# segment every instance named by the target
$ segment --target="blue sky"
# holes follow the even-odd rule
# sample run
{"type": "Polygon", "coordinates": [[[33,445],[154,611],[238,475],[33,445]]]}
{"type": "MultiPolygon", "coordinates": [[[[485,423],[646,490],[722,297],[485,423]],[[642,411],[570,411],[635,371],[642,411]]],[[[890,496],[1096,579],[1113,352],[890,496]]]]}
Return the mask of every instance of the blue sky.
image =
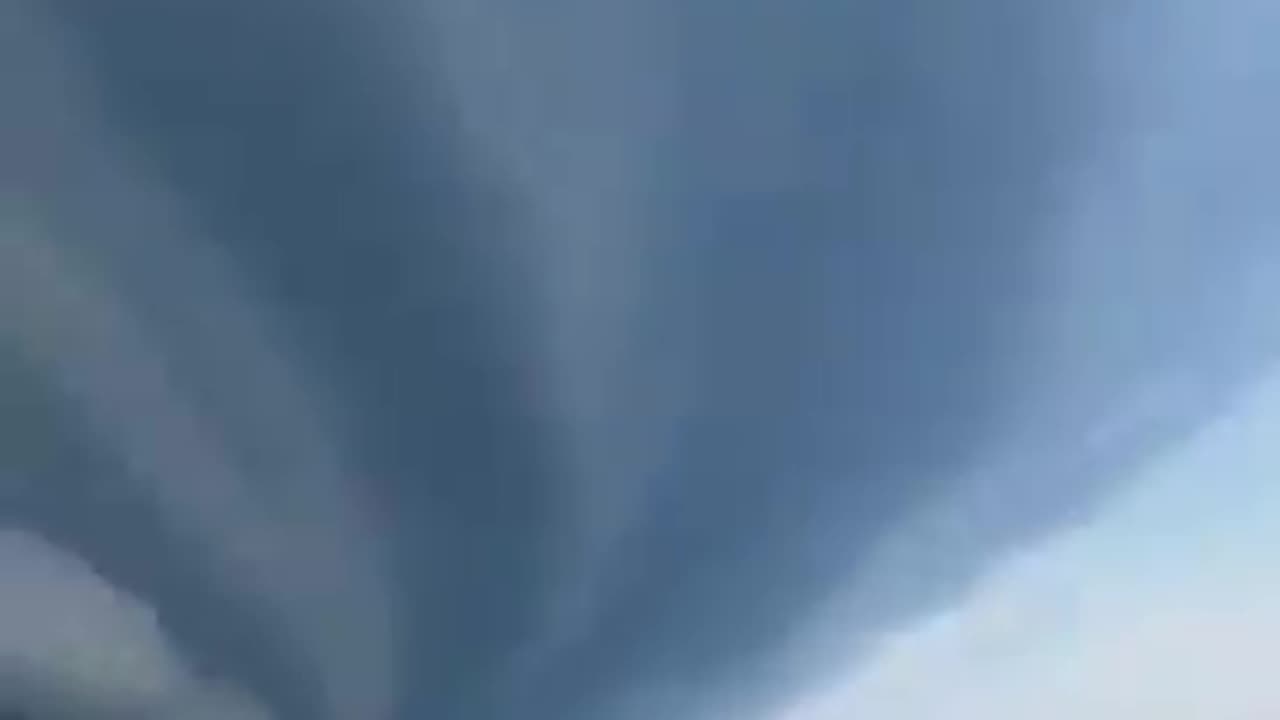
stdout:
{"type": "Polygon", "coordinates": [[[1132,485],[1088,523],[1026,547],[986,574],[965,600],[939,614],[887,635],[881,647],[844,680],[800,697],[774,716],[781,720],[833,720],[853,717],[904,720],[946,717],[999,720],[1022,717],[1123,719],[1138,716],[1186,720],[1271,717],[1280,707],[1280,693],[1268,672],[1280,658],[1280,574],[1271,558],[1280,534],[1280,486],[1274,479],[1280,464],[1280,373],[1271,372],[1183,441],[1146,459],[1133,469],[1132,485]]]}

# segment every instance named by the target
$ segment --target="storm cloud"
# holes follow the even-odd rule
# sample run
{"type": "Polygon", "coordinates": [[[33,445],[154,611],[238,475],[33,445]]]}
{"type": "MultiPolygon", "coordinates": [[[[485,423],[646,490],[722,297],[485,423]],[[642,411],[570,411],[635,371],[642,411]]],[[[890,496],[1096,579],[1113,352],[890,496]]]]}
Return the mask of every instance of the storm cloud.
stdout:
{"type": "Polygon", "coordinates": [[[56,0],[10,4],[5,69],[3,290],[6,486],[0,510],[84,558],[110,583],[151,606],[177,651],[249,688],[282,717],[580,719],[763,717],[852,665],[874,675],[885,637],[957,607],[1005,556],[1092,516],[1151,456],[1185,438],[1273,359],[1280,337],[1263,320],[1280,267],[1260,186],[1273,174],[1272,109],[1253,106],[1271,13],[1253,0],[1151,4],[889,1],[707,4],[630,0],[537,6],[506,0],[161,3],[56,0]]]}

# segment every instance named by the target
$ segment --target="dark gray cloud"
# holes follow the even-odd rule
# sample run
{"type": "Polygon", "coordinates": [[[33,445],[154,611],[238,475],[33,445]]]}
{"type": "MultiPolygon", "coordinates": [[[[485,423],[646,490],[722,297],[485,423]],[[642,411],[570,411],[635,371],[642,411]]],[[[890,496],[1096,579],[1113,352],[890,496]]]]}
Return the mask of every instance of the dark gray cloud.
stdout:
{"type": "Polygon", "coordinates": [[[1030,7],[975,2],[948,22],[925,20],[912,4],[809,5],[781,17],[748,2],[730,12],[687,10],[681,21],[679,120],[666,182],[681,232],[674,234],[691,278],[682,290],[696,319],[698,382],[694,406],[659,477],[655,505],[615,558],[615,582],[591,636],[569,652],[550,683],[553,707],[587,693],[625,692],[629,683],[656,688],[710,686],[746,671],[801,618],[813,600],[858,567],[860,555],[909,508],[930,495],[932,479],[982,441],[987,418],[1003,391],[996,373],[1005,333],[1018,324],[1037,247],[1037,212],[1052,181],[1049,172],[1073,146],[1073,77],[1061,49],[1070,25],[1030,7]]]}
{"type": "Polygon", "coordinates": [[[91,58],[114,118],[153,166],[188,198],[202,226],[262,292],[340,400],[369,494],[387,500],[417,628],[405,682],[416,690],[414,715],[458,714],[487,694],[494,672],[527,625],[546,526],[547,482],[555,474],[553,450],[541,441],[535,406],[521,406],[519,329],[498,324],[503,288],[479,270],[517,220],[482,169],[469,164],[451,129],[451,112],[396,56],[379,45],[360,8],[321,3],[304,10],[236,2],[182,7],[145,4],[127,10],[67,2],[65,15],[91,58]]]}
{"type": "MultiPolygon", "coordinates": [[[[765,677],[771,655],[834,591],[856,583],[884,537],[935,500],[1000,430],[1011,396],[1008,358],[1018,353],[1047,254],[1044,220],[1089,123],[1089,7],[989,0],[938,5],[910,0],[798,4],[652,5],[649,28],[667,73],[661,94],[646,84],[644,97],[664,108],[608,109],[650,78],[602,60],[591,42],[522,46],[509,60],[533,66],[490,92],[466,86],[496,79],[467,71],[495,38],[450,5],[420,14],[397,2],[378,10],[353,2],[106,3],[59,0],[48,4],[101,100],[105,125],[125,138],[123,153],[181,203],[201,237],[227,259],[336,412],[338,430],[395,554],[395,591],[408,611],[399,668],[406,718],[603,718],[649,693],[699,696],[735,679],[765,677]],[[607,270],[634,295],[620,331],[566,342],[627,386],[604,410],[591,442],[632,448],[608,433],[667,425],[598,553],[566,548],[567,526],[590,514],[633,458],[597,460],[585,478],[566,437],[593,431],[566,419],[546,384],[548,317],[533,270],[582,251],[578,238],[627,227],[641,225],[594,260],[638,246],[635,277],[623,262],[607,270]],[[594,189],[640,168],[643,157],[643,218],[584,221],[612,196],[594,189]],[[574,88],[525,94],[508,123],[491,97],[514,93],[522,77],[574,88]],[[674,377],[682,378],[679,403],[646,405],[674,377]],[[612,126],[612,143],[592,135],[636,115],[645,132],[612,126]],[[619,168],[582,160],[575,153],[603,152],[619,168]],[[528,149],[562,135],[569,150],[528,149]]],[[[180,641],[300,718],[318,711],[302,658],[250,608],[196,570],[154,558],[147,545],[171,534],[152,513],[78,478],[124,472],[76,443],[30,382],[4,382],[33,390],[8,409],[39,442],[15,444],[15,468],[50,478],[7,499],[12,511],[95,560],[104,573],[155,602],[180,641]]],[[[148,319],[192,368],[192,402],[229,427],[255,423],[245,388],[215,382],[210,348],[163,300],[195,291],[166,285],[158,257],[116,242],[95,256],[138,284],[148,319]]],[[[953,590],[993,555],[1068,518],[1101,484],[1023,495],[992,541],[936,573],[953,590]]],[[[589,33],[573,7],[520,13],[494,1],[477,13],[519,15],[504,28],[517,38],[541,22],[589,33]]],[[[64,221],[58,242],[84,243],[134,226],[99,207],[117,225],[64,221]]],[[[239,462],[262,470],[279,461],[242,431],[239,462]]],[[[909,606],[945,603],[921,589],[909,606]]],[[[593,303],[604,290],[591,287],[576,303],[593,303]]],[[[45,184],[49,197],[73,191],[45,184]]]]}

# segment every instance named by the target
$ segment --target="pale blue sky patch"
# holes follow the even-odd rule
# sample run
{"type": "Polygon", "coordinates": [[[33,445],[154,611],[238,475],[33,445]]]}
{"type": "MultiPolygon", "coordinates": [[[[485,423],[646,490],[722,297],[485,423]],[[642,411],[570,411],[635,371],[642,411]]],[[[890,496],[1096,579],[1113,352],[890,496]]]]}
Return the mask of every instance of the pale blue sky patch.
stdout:
{"type": "Polygon", "coordinates": [[[968,601],[896,635],[844,685],[799,700],[779,716],[783,720],[970,718],[1097,718],[1162,717],[1177,720],[1269,717],[1280,708],[1280,693],[1266,671],[1280,661],[1280,570],[1270,559],[1280,537],[1280,485],[1274,481],[1280,462],[1280,376],[1278,370],[1184,442],[1140,465],[1133,491],[1118,499],[1093,522],[1063,534],[1005,564],[981,583],[968,601]]]}

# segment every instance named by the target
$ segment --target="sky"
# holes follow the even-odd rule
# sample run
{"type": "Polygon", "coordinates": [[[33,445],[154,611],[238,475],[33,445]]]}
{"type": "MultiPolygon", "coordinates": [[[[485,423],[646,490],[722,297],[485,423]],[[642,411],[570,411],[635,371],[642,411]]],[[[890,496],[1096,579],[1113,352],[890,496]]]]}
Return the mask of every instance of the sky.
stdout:
{"type": "Polygon", "coordinates": [[[962,603],[886,636],[872,657],[843,681],[804,695],[773,716],[781,720],[833,720],[837,718],[992,718],[1164,717],[1176,720],[1271,717],[1280,707],[1280,694],[1266,671],[1276,663],[1280,633],[1280,576],[1268,556],[1277,539],[1280,495],[1273,478],[1279,461],[1274,437],[1280,430],[1280,375],[1273,369],[1185,439],[1137,464],[1132,484],[1091,521],[1021,551],[986,576],[962,603]]]}
{"type": "MultiPolygon", "coordinates": [[[[288,718],[674,720],[911,720],[939,707],[980,714],[1130,709],[1176,679],[1199,674],[1208,653],[1265,653],[1267,580],[1249,550],[1277,507],[1265,491],[1265,429],[1276,422],[1280,329],[1270,320],[1280,273],[1272,198],[1280,150],[1268,81],[1280,60],[1269,48],[1280,13],[1264,0],[1089,3],[894,0],[704,3],[626,0],[538,7],[509,0],[122,5],[54,0],[0,6],[0,191],[0,582],[20,583],[31,602],[0,607],[0,628],[30,628],[32,608],[87,618],[84,636],[0,687],[0,697],[82,692],[80,661],[106,631],[168,679],[163,702],[216,716],[229,701],[288,718]]],[[[1267,700],[1242,672],[1209,694],[1249,717],[1267,700]]],[[[0,634],[0,679],[41,644],[38,637],[0,634]]],[[[89,692],[113,707],[144,693],[123,680],[118,692],[89,692]]]]}

